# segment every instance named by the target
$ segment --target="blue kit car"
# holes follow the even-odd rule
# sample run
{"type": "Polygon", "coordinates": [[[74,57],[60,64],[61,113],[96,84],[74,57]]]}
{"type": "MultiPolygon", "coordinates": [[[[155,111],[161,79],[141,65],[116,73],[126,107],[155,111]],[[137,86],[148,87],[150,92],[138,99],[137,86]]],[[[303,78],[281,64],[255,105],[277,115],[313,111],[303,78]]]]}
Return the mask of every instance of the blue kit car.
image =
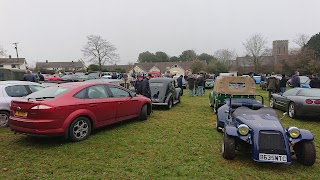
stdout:
{"type": "Polygon", "coordinates": [[[216,127],[218,131],[223,130],[224,134],[222,144],[222,154],[223,158],[230,160],[235,158],[235,151],[242,151],[251,153],[253,161],[261,162],[265,162],[289,164],[292,162],[292,155],[296,155],[298,161],[302,164],[307,166],[311,166],[315,163],[316,157],[316,152],[315,145],[313,141],[314,138],[310,131],[293,127],[284,128],[281,123],[276,113],[273,109],[263,105],[263,98],[261,95],[262,103],[256,99],[234,98],[230,98],[226,99],[225,104],[218,109],[216,127]]]}

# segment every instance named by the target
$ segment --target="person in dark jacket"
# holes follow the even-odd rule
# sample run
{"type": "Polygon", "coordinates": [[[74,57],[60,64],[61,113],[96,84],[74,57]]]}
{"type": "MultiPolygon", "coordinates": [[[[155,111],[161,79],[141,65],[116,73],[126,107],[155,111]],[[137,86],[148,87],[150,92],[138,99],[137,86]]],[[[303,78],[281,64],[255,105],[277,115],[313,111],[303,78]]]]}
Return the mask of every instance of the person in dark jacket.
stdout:
{"type": "Polygon", "coordinates": [[[26,74],[24,74],[23,79],[25,81],[36,82],[36,77],[35,79],[34,73],[33,75],[29,69],[28,71],[27,69],[26,74]]]}
{"type": "Polygon", "coordinates": [[[273,71],[271,75],[268,79],[267,82],[267,89],[269,93],[269,100],[270,98],[272,93],[275,93],[277,86],[277,80],[273,71]]]}
{"type": "Polygon", "coordinates": [[[40,70],[38,73],[39,81],[44,81],[44,77],[41,73],[40,70]]]}
{"type": "Polygon", "coordinates": [[[300,82],[299,71],[296,71],[294,76],[293,74],[291,81],[291,84],[293,88],[298,87],[300,87],[300,82]]]}
{"type": "Polygon", "coordinates": [[[194,94],[195,90],[194,92],[195,84],[195,78],[191,75],[188,79],[188,86],[189,92],[189,96],[194,96],[194,94]]]}
{"type": "Polygon", "coordinates": [[[177,83],[179,88],[181,88],[181,97],[183,94],[183,85],[182,87],[183,83],[183,78],[182,80],[183,76],[184,75],[179,75],[181,76],[177,78],[177,83]]]}
{"type": "Polygon", "coordinates": [[[315,73],[312,77],[312,78],[309,85],[310,85],[311,88],[320,88],[320,80],[315,73]]]}
{"type": "Polygon", "coordinates": [[[279,84],[280,86],[280,92],[283,93],[286,91],[286,87],[287,79],[285,76],[285,74],[282,74],[282,79],[281,79],[279,84]]]}
{"type": "Polygon", "coordinates": [[[143,76],[142,75],[138,75],[138,79],[136,81],[134,86],[135,88],[135,92],[138,94],[142,94],[142,88],[143,76]]]}
{"type": "Polygon", "coordinates": [[[151,99],[151,92],[149,82],[149,80],[151,76],[151,74],[148,75],[143,79],[142,84],[142,95],[151,99]]]}
{"type": "Polygon", "coordinates": [[[198,78],[198,88],[197,95],[199,96],[203,96],[204,95],[204,91],[203,91],[205,83],[205,79],[204,79],[203,75],[199,75],[201,76],[198,78]]]}

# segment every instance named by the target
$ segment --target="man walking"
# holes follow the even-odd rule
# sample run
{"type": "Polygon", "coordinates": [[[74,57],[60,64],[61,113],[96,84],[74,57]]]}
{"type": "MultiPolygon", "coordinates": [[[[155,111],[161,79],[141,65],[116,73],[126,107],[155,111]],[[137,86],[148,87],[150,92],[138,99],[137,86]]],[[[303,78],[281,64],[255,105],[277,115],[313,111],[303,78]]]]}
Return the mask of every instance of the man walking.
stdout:
{"type": "Polygon", "coordinates": [[[280,92],[283,93],[286,91],[286,87],[287,79],[285,76],[285,74],[282,74],[282,80],[281,78],[279,85],[280,83],[280,92]]]}
{"type": "Polygon", "coordinates": [[[269,100],[270,98],[272,93],[275,93],[277,85],[277,80],[275,76],[274,77],[275,73],[273,71],[271,75],[268,79],[267,82],[267,89],[269,92],[269,100]]]}
{"type": "Polygon", "coordinates": [[[203,91],[205,83],[205,79],[204,79],[203,75],[200,75],[199,79],[198,77],[198,90],[197,95],[200,96],[204,96],[204,91],[203,91]]]}
{"type": "Polygon", "coordinates": [[[23,79],[25,81],[36,82],[36,78],[35,77],[31,72],[30,70],[26,70],[26,74],[24,74],[23,79]]]}
{"type": "Polygon", "coordinates": [[[189,96],[194,96],[194,90],[195,84],[195,80],[192,74],[188,79],[188,86],[189,92],[189,96]]]}
{"type": "Polygon", "coordinates": [[[298,87],[300,87],[300,82],[299,71],[296,71],[294,76],[293,74],[291,81],[291,84],[293,88],[298,87]]]}
{"type": "Polygon", "coordinates": [[[181,76],[177,78],[177,83],[179,88],[181,88],[181,97],[183,94],[183,85],[182,87],[183,82],[182,77],[183,79],[183,75],[179,75],[181,76]]]}
{"type": "Polygon", "coordinates": [[[143,76],[141,75],[136,76],[138,77],[138,78],[135,83],[134,88],[135,86],[135,92],[138,94],[142,94],[142,88],[143,76]]]}
{"type": "Polygon", "coordinates": [[[147,74],[145,78],[142,82],[142,95],[151,99],[151,92],[150,88],[149,81],[151,74],[148,75],[147,74]]]}

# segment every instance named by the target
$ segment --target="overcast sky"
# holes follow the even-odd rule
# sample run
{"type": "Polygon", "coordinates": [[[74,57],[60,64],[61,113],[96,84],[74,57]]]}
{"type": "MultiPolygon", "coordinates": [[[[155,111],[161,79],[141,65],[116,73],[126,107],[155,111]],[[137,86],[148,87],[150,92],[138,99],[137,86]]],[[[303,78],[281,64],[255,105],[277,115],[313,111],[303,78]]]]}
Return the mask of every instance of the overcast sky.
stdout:
{"type": "Polygon", "coordinates": [[[243,42],[251,35],[255,33],[260,33],[268,38],[268,44],[271,48],[272,40],[289,39],[291,48],[295,46],[292,41],[298,33],[313,35],[320,32],[319,12],[320,0],[310,0],[306,1],[298,0],[111,0],[0,0],[0,43],[9,55],[16,56],[13,42],[18,42],[19,57],[25,57],[30,64],[39,61],[76,61],[83,57],[81,49],[86,44],[86,36],[91,34],[99,35],[116,46],[121,60],[118,64],[126,64],[130,62],[136,62],[139,53],[146,51],[154,52],[163,51],[172,56],[179,56],[183,50],[194,49],[198,54],[203,52],[213,54],[216,50],[226,48],[235,49],[239,56],[244,54],[243,42]]]}

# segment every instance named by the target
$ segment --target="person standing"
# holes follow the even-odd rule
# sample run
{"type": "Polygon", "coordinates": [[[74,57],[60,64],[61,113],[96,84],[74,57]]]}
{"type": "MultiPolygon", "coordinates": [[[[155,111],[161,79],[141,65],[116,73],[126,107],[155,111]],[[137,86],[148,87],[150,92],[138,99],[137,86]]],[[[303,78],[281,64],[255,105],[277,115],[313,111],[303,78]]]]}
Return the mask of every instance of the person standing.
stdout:
{"type": "Polygon", "coordinates": [[[142,82],[142,95],[151,99],[151,92],[150,88],[149,81],[151,74],[147,75],[146,76],[142,82]]]}
{"type": "Polygon", "coordinates": [[[271,75],[268,79],[267,82],[267,89],[269,93],[269,100],[270,98],[272,93],[275,93],[277,85],[277,80],[275,76],[274,77],[275,73],[273,71],[271,75]]]}
{"type": "Polygon", "coordinates": [[[203,75],[200,75],[199,79],[198,77],[198,90],[197,95],[200,96],[204,96],[204,91],[203,91],[205,83],[205,79],[204,79],[203,75]]]}
{"type": "Polygon", "coordinates": [[[300,87],[300,82],[299,71],[296,71],[294,75],[293,75],[291,80],[291,84],[293,88],[298,87],[300,87]]]}
{"type": "Polygon", "coordinates": [[[44,81],[44,77],[41,73],[40,70],[38,73],[39,81],[44,81]]]}
{"type": "Polygon", "coordinates": [[[285,76],[285,74],[282,74],[282,79],[281,79],[279,84],[280,86],[280,91],[282,94],[286,91],[286,87],[287,79],[285,76]]]}
{"type": "Polygon", "coordinates": [[[179,88],[181,88],[181,97],[183,94],[183,85],[182,87],[183,83],[183,79],[182,81],[183,75],[179,75],[181,76],[177,78],[177,83],[179,88]]]}
{"type": "Polygon", "coordinates": [[[36,77],[32,74],[30,70],[26,70],[26,74],[24,74],[23,79],[25,81],[36,82],[36,77]]]}
{"type": "Polygon", "coordinates": [[[135,92],[138,94],[142,94],[142,88],[143,76],[141,75],[136,76],[138,77],[138,78],[135,83],[134,88],[135,86],[135,92]]]}
{"type": "Polygon", "coordinates": [[[192,96],[190,97],[194,96],[195,81],[194,77],[191,75],[188,79],[188,86],[189,92],[189,96],[192,96]]]}
{"type": "Polygon", "coordinates": [[[312,78],[313,79],[311,79],[309,84],[311,88],[320,88],[320,80],[315,73],[314,75],[313,73],[312,78]]]}

